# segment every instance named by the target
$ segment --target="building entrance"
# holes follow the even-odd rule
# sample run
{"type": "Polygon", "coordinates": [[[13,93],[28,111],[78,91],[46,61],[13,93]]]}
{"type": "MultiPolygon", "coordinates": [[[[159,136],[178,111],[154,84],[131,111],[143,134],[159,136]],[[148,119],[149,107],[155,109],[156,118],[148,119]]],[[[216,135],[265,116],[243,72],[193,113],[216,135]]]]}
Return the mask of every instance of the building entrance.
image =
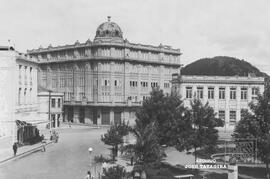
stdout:
{"type": "Polygon", "coordinates": [[[94,109],[93,112],[93,124],[96,125],[97,125],[97,121],[98,115],[97,114],[97,110],[94,109]]]}
{"type": "Polygon", "coordinates": [[[79,122],[81,123],[85,123],[85,108],[81,107],[80,109],[79,116],[79,122]]]}
{"type": "Polygon", "coordinates": [[[102,110],[102,115],[101,124],[104,125],[110,125],[110,114],[109,110],[104,110],[103,112],[102,110]]]}

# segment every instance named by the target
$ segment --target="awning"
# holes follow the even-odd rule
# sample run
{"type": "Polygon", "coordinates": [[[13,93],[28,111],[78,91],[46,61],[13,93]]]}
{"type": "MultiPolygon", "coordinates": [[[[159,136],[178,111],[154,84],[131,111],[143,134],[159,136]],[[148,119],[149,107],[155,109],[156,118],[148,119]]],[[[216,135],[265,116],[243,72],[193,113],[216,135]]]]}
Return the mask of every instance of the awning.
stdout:
{"type": "Polygon", "coordinates": [[[26,121],[16,120],[16,122],[15,120],[16,124],[18,127],[31,126],[44,123],[49,123],[49,121],[35,121],[37,120],[33,121],[26,121]]]}

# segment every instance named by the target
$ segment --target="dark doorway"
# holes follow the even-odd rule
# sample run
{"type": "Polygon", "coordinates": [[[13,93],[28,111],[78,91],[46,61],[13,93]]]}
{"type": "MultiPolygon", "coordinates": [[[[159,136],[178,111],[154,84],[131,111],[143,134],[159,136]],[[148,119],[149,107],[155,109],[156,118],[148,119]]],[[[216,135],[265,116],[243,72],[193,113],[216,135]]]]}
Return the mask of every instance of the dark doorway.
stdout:
{"type": "Polygon", "coordinates": [[[121,111],[114,111],[114,123],[116,124],[120,124],[121,122],[121,111]]]}
{"type": "Polygon", "coordinates": [[[67,116],[68,114],[68,121],[73,122],[73,118],[74,112],[73,111],[73,107],[68,107],[67,110],[68,108],[67,114],[68,112],[67,116]]]}
{"type": "Polygon", "coordinates": [[[83,107],[81,107],[79,113],[79,122],[81,123],[85,123],[85,108],[83,107]]]}
{"type": "Polygon", "coordinates": [[[110,125],[110,111],[108,110],[103,110],[102,113],[101,124],[104,125],[110,125]]]}
{"type": "Polygon", "coordinates": [[[55,114],[52,114],[51,117],[51,122],[52,128],[55,128],[55,120],[56,122],[55,118],[55,114]]]}
{"type": "Polygon", "coordinates": [[[97,117],[98,119],[97,110],[95,108],[93,111],[93,124],[96,125],[97,125],[97,117]]]}

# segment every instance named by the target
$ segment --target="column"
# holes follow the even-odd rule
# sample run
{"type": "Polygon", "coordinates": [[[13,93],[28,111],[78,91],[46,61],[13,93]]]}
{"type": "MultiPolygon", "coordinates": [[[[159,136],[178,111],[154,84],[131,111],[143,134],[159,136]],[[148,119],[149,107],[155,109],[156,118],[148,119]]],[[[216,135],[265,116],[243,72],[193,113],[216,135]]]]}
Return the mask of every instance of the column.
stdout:
{"type": "Polygon", "coordinates": [[[206,103],[208,100],[208,87],[209,86],[205,85],[203,87],[203,104],[207,104],[206,103]]]}
{"type": "Polygon", "coordinates": [[[229,126],[228,123],[229,125],[229,121],[230,115],[229,117],[230,113],[230,88],[231,87],[227,86],[225,88],[225,124],[224,129],[226,129],[226,132],[229,126]],[[226,116],[227,114],[227,118],[226,116]]]}
{"type": "Polygon", "coordinates": [[[236,121],[238,122],[240,120],[241,112],[241,87],[239,86],[237,86],[236,91],[236,121]]]}
{"type": "Polygon", "coordinates": [[[100,125],[101,125],[101,117],[102,119],[101,109],[99,107],[97,110],[97,124],[100,125]]]}
{"type": "MultiPolygon", "coordinates": [[[[115,101],[115,83],[114,70],[115,64],[116,63],[112,62],[110,64],[110,102],[114,103],[115,101]]],[[[119,85],[118,83],[117,85],[119,85]]]]}
{"type": "Polygon", "coordinates": [[[128,62],[124,62],[124,85],[123,83],[124,87],[124,100],[126,103],[128,96],[130,96],[129,90],[130,92],[130,88],[129,84],[130,86],[129,79],[130,81],[129,76],[129,68],[130,64],[128,62]]]}
{"type": "Polygon", "coordinates": [[[110,110],[110,124],[114,124],[114,111],[112,107],[110,110]]]}
{"type": "Polygon", "coordinates": [[[88,124],[93,124],[93,122],[91,118],[91,111],[89,107],[85,107],[85,123],[88,124]]]}

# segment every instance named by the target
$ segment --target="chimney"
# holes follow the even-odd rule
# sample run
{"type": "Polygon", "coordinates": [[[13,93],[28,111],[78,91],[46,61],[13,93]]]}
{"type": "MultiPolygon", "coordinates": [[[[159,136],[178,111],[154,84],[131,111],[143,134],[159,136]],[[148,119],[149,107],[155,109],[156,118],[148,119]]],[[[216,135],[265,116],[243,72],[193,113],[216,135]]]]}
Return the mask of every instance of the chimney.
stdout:
{"type": "Polygon", "coordinates": [[[110,22],[111,18],[111,16],[107,16],[108,22],[110,22]]]}

